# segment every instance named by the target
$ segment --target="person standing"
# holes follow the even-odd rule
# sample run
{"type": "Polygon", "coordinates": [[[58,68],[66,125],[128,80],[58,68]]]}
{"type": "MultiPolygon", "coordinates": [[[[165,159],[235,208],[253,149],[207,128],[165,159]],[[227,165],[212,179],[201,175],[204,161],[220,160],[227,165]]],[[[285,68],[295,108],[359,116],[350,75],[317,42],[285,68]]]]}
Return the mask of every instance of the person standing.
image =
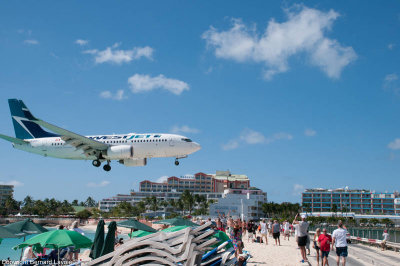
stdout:
{"type": "Polygon", "coordinates": [[[332,241],[332,237],[327,233],[327,229],[325,227],[322,232],[323,232],[318,238],[319,248],[320,246],[321,254],[322,266],[329,266],[328,259],[329,254],[330,250],[330,245],[332,241]]]}
{"type": "Polygon", "coordinates": [[[235,252],[235,257],[238,258],[239,254],[243,253],[242,252],[243,245],[242,238],[242,229],[239,225],[238,223],[235,223],[234,227],[231,231],[230,237],[234,246],[235,252]]]}
{"type": "Polygon", "coordinates": [[[346,257],[348,256],[347,237],[346,239],[347,232],[348,231],[343,228],[343,224],[341,220],[339,220],[337,229],[333,231],[332,238],[332,250],[335,246],[336,247],[336,251],[337,259],[336,257],[337,265],[339,266],[340,264],[340,257],[342,257],[342,265],[345,266],[346,264],[346,257]]]}
{"type": "Polygon", "coordinates": [[[265,220],[264,218],[260,224],[261,228],[261,242],[265,237],[265,242],[267,246],[268,244],[268,230],[267,225],[265,220]]]}
{"type": "Polygon", "coordinates": [[[314,235],[313,242],[313,246],[316,251],[317,264],[319,265],[320,255],[320,247],[318,241],[319,237],[321,234],[321,229],[319,228],[317,228],[315,233],[314,235]]]}
{"type": "Polygon", "coordinates": [[[286,236],[288,241],[289,241],[290,233],[290,223],[286,220],[283,227],[284,233],[284,241],[286,238],[286,236]]]}
{"type": "Polygon", "coordinates": [[[248,244],[251,238],[253,243],[254,239],[253,241],[253,235],[254,225],[252,220],[250,220],[247,224],[247,234],[248,244]]]}
{"type": "Polygon", "coordinates": [[[274,222],[272,226],[272,233],[273,237],[275,240],[276,247],[279,244],[280,247],[280,225],[277,220],[274,220],[274,222]]]}
{"type": "Polygon", "coordinates": [[[383,241],[382,239],[381,246],[383,252],[386,248],[386,244],[388,240],[389,241],[390,236],[385,228],[383,235],[382,233],[383,241]]]}
{"type": "Polygon", "coordinates": [[[308,226],[309,226],[306,220],[306,216],[304,215],[301,216],[301,221],[297,221],[298,214],[297,214],[293,222],[294,227],[297,232],[297,242],[301,252],[302,259],[301,263],[308,262],[308,261],[306,253],[306,247],[308,232],[308,226]]]}

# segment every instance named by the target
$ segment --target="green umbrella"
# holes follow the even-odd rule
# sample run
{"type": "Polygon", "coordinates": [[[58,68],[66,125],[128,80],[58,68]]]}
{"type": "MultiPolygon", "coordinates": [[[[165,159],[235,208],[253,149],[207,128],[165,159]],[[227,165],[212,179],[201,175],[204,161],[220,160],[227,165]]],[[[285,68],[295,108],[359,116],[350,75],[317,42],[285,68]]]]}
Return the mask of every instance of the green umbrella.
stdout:
{"type": "Polygon", "coordinates": [[[67,247],[72,246],[77,249],[82,248],[88,248],[92,245],[92,241],[88,238],[75,231],[65,230],[55,230],[49,231],[35,236],[21,244],[18,245],[12,248],[14,249],[23,248],[31,245],[49,248],[63,248],[67,247]]]}
{"type": "Polygon", "coordinates": [[[18,233],[14,231],[9,229],[2,226],[0,226],[0,238],[18,238],[23,236],[25,234],[21,233],[18,233]]]}
{"type": "Polygon", "coordinates": [[[9,224],[5,226],[4,227],[11,230],[15,232],[22,233],[26,235],[34,234],[38,234],[43,233],[48,231],[48,230],[40,225],[35,223],[30,219],[29,218],[22,221],[17,222],[9,224]]]}
{"type": "Polygon", "coordinates": [[[166,232],[174,232],[184,229],[188,227],[189,227],[191,226],[184,225],[180,226],[175,226],[167,228],[161,231],[166,232]]]}
{"type": "Polygon", "coordinates": [[[131,237],[142,237],[148,235],[153,234],[153,232],[150,232],[141,230],[137,230],[137,231],[132,232],[128,234],[131,237]]]}
{"type": "Polygon", "coordinates": [[[103,248],[101,253],[101,257],[102,256],[114,251],[115,239],[115,233],[117,229],[116,222],[114,221],[108,225],[108,231],[105,239],[103,248]]]}
{"type": "Polygon", "coordinates": [[[189,226],[197,226],[199,225],[192,222],[189,220],[178,217],[176,218],[168,219],[155,222],[153,223],[158,224],[164,224],[176,226],[180,226],[184,225],[189,226]]]}
{"type": "MultiPolygon", "coordinates": [[[[21,233],[24,237],[24,242],[26,239],[26,235],[43,233],[48,231],[47,229],[38,224],[34,223],[31,219],[27,218],[27,219],[13,223],[9,224],[5,226],[4,227],[11,230],[15,232],[21,233]]],[[[21,254],[20,258],[22,258],[22,254],[23,250],[21,250],[21,254]]]]}
{"type": "Polygon", "coordinates": [[[96,231],[93,244],[91,247],[91,249],[89,257],[93,259],[96,259],[101,256],[101,252],[103,247],[104,241],[104,226],[105,224],[103,219],[102,219],[98,222],[96,231]]]}
{"type": "MultiPolygon", "coordinates": [[[[216,238],[219,240],[220,240],[220,241],[213,245],[211,246],[215,248],[216,247],[229,240],[230,240],[230,239],[226,233],[222,231],[218,231],[217,233],[212,236],[216,238]]],[[[225,247],[228,248],[233,247],[233,245],[234,244],[230,243],[225,247]]]]}
{"type": "Polygon", "coordinates": [[[136,220],[137,219],[129,219],[123,221],[117,222],[117,226],[121,227],[130,228],[133,230],[140,230],[150,232],[154,232],[158,231],[149,226],[136,220]]]}

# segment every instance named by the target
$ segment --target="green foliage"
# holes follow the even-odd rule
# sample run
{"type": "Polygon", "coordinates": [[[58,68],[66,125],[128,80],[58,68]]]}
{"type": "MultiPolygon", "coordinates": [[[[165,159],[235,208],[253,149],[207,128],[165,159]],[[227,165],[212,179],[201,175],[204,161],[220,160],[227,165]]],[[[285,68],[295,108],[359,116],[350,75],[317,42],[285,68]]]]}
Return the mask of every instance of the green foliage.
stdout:
{"type": "Polygon", "coordinates": [[[292,204],[294,203],[284,202],[280,204],[279,203],[269,202],[270,203],[266,203],[262,204],[262,209],[265,214],[268,218],[275,218],[290,219],[294,217],[300,210],[300,206],[298,203],[292,204]]]}
{"type": "Polygon", "coordinates": [[[92,212],[88,211],[90,210],[85,209],[81,211],[77,213],[76,212],[76,217],[82,219],[88,219],[91,215],[92,217],[92,212]]]}

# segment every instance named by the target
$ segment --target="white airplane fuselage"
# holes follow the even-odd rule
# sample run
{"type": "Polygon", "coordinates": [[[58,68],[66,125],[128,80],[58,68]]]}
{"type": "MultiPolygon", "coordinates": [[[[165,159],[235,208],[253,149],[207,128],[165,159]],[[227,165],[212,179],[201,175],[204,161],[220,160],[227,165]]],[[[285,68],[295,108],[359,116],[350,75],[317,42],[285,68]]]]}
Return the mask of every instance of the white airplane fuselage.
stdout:
{"type": "MultiPolygon", "coordinates": [[[[103,153],[104,160],[144,159],[149,158],[167,157],[184,158],[200,149],[200,145],[181,135],[169,134],[157,134],[151,133],[147,134],[143,134],[129,133],[131,134],[87,136],[89,138],[105,144],[109,145],[109,152],[103,153]],[[130,153],[119,152],[119,150],[130,150],[130,153]]],[[[26,139],[27,144],[13,144],[14,148],[28,152],[50,157],[77,160],[96,160],[97,156],[85,155],[82,149],[78,149],[64,141],[59,137],[48,137],[42,138],[26,139]]]]}

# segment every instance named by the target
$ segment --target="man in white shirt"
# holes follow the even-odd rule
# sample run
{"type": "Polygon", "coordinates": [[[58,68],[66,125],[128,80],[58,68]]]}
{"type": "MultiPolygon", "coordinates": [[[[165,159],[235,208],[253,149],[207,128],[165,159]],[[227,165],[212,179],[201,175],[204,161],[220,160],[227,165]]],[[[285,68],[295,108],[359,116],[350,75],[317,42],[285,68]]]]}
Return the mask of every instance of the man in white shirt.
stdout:
{"type": "Polygon", "coordinates": [[[386,229],[385,229],[383,234],[382,235],[383,239],[381,243],[381,246],[383,252],[386,248],[386,242],[389,241],[389,235],[386,229]]]}
{"type": "Polygon", "coordinates": [[[301,216],[301,221],[297,221],[298,214],[297,214],[292,224],[294,225],[295,229],[297,232],[297,242],[301,252],[302,259],[301,263],[308,262],[308,260],[306,254],[306,246],[308,234],[308,224],[306,220],[306,216],[304,215],[301,216]]]}
{"type": "Polygon", "coordinates": [[[342,257],[342,265],[345,266],[346,264],[346,257],[348,256],[347,239],[347,230],[343,228],[343,224],[341,220],[339,220],[338,225],[338,229],[334,230],[332,234],[332,251],[335,245],[336,249],[336,252],[337,256],[336,260],[338,266],[340,265],[340,257],[342,257]]]}
{"type": "Polygon", "coordinates": [[[284,233],[284,241],[286,238],[286,236],[289,242],[290,232],[290,223],[286,220],[283,227],[284,233]]]}

